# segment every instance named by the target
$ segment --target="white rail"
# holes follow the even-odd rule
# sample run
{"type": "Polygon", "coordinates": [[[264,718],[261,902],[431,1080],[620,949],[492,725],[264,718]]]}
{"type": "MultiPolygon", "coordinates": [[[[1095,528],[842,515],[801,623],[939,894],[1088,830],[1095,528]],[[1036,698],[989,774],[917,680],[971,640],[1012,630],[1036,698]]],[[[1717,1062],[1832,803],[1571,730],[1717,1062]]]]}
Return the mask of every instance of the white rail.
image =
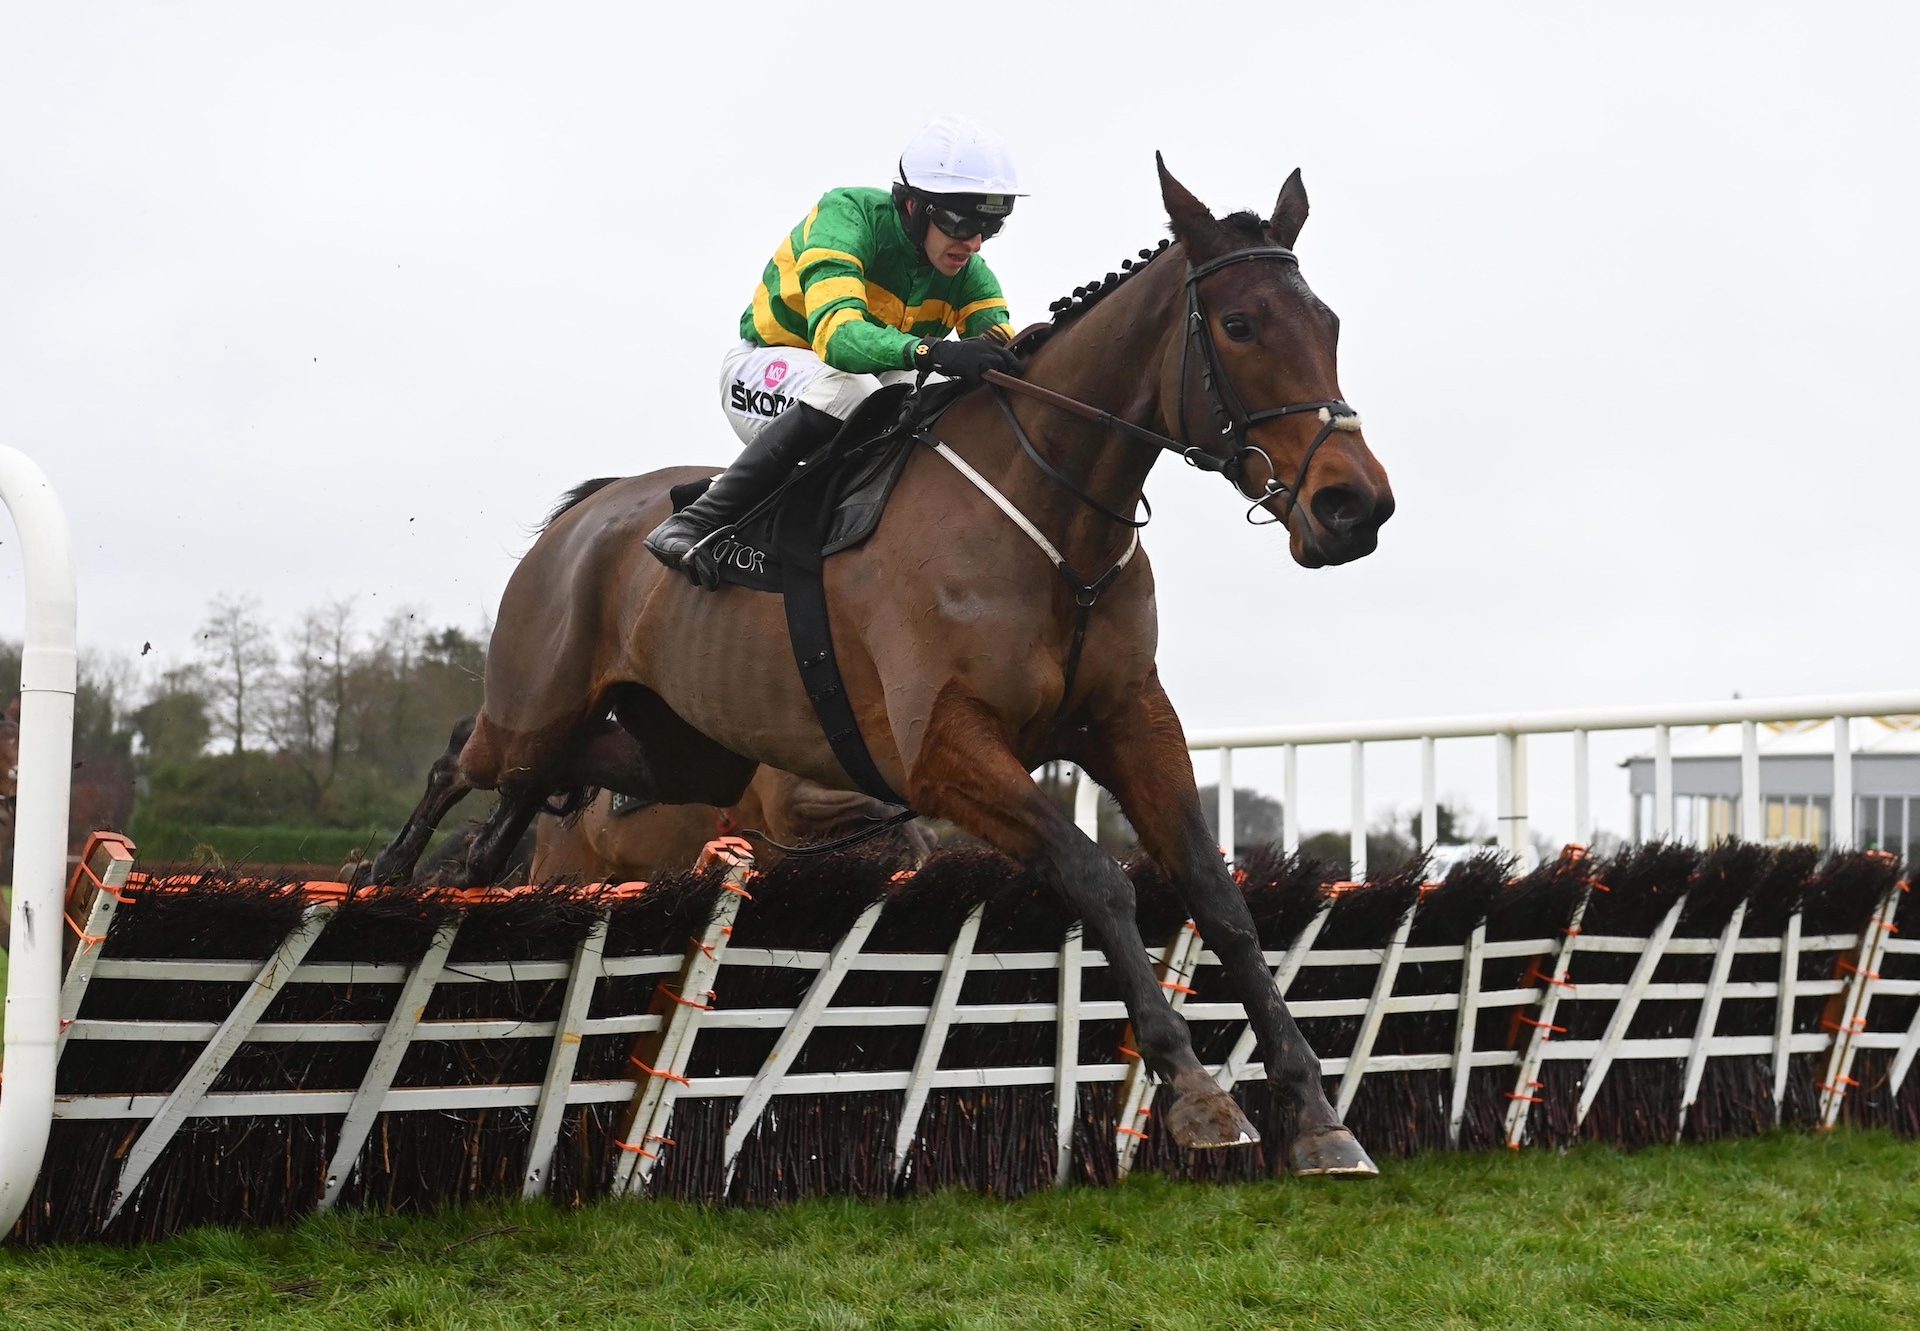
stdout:
{"type": "Polygon", "coordinates": [[[19,451],[0,446],[0,494],[18,532],[25,567],[26,599],[13,891],[0,1092],[0,1236],[9,1233],[28,1201],[44,1156],[52,1118],[58,1041],[66,852],[76,666],[75,585],[67,520],[42,470],[19,451]]]}
{"type": "MultiPolygon", "coordinates": [[[[1433,845],[1438,831],[1433,749],[1438,740],[1493,739],[1496,747],[1495,800],[1499,847],[1520,856],[1527,852],[1530,834],[1527,736],[1568,734],[1572,741],[1573,842],[1587,844],[1594,833],[1588,736],[1599,731],[1651,730],[1654,750],[1654,834],[1671,836],[1676,821],[1671,732],[1676,727],[1742,725],[1740,801],[1742,836],[1761,840],[1761,794],[1757,725],[1774,722],[1834,722],[1835,738],[1831,845],[1842,848],[1854,843],[1851,718],[1920,715],[1920,692],[1882,692],[1735,700],[1659,706],[1596,708],[1219,729],[1194,732],[1187,738],[1190,751],[1219,753],[1218,811],[1222,843],[1231,853],[1234,798],[1232,779],[1234,754],[1249,750],[1278,748],[1283,756],[1282,844],[1291,851],[1300,845],[1298,754],[1305,747],[1347,746],[1350,757],[1350,855],[1355,879],[1366,874],[1366,745],[1413,741],[1421,744],[1419,834],[1424,845],[1433,845]]],[[[1077,807],[1091,809],[1097,793],[1082,772],[1077,807]]]]}

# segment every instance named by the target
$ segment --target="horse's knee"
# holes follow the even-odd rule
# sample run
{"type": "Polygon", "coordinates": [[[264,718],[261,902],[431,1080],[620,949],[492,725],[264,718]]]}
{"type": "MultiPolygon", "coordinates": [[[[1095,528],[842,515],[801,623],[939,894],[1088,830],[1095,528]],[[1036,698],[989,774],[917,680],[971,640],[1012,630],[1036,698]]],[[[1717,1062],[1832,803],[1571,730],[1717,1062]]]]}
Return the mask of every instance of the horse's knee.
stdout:
{"type": "Polygon", "coordinates": [[[497,787],[502,767],[502,746],[496,728],[482,712],[468,725],[468,735],[458,750],[454,765],[455,773],[473,787],[479,789],[493,789],[497,787]]]}

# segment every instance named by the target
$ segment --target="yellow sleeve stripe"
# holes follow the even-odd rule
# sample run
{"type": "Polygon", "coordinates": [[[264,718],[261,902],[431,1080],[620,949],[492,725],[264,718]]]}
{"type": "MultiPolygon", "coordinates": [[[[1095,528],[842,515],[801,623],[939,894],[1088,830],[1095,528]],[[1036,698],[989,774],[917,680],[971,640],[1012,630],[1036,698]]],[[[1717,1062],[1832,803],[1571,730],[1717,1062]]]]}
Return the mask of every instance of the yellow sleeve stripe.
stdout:
{"type": "Polygon", "coordinates": [[[853,277],[820,278],[805,287],[805,306],[810,315],[837,301],[850,299],[866,303],[869,289],[861,279],[853,277]]]}
{"type": "Polygon", "coordinates": [[[885,288],[870,283],[866,285],[866,302],[872,315],[885,326],[904,330],[909,327],[906,318],[907,310],[901,298],[885,288]]]}
{"type": "Polygon", "coordinates": [[[767,287],[763,284],[756,288],[753,299],[753,312],[755,328],[764,346],[806,346],[805,341],[796,337],[775,317],[767,287]]]}
{"type": "Polygon", "coordinates": [[[904,311],[902,326],[907,332],[922,322],[938,322],[951,327],[956,325],[956,321],[949,303],[941,300],[932,300],[909,308],[904,311]]]}
{"type": "Polygon", "coordinates": [[[987,326],[981,334],[1002,343],[1011,343],[1015,336],[1011,323],[999,323],[987,326]]]}
{"type": "Polygon", "coordinates": [[[848,264],[863,275],[865,270],[864,264],[858,257],[843,251],[824,248],[807,248],[798,255],[797,265],[802,270],[823,262],[836,262],[848,264]]]}
{"type": "Polygon", "coordinates": [[[954,315],[952,322],[955,327],[963,329],[971,318],[977,314],[994,309],[1008,309],[1007,300],[997,297],[977,301],[963,307],[954,315]]]}
{"type": "Polygon", "coordinates": [[[816,204],[810,211],[806,219],[801,225],[800,229],[803,245],[810,235],[811,229],[819,214],[820,207],[816,204]]]}
{"type": "Polygon", "coordinates": [[[861,309],[853,307],[843,307],[830,315],[822,321],[814,333],[812,341],[812,350],[825,361],[827,355],[827,349],[835,333],[848,323],[860,321],[862,317],[861,309]]]}
{"type": "Polygon", "coordinates": [[[790,235],[784,240],[774,256],[773,262],[779,277],[781,298],[793,313],[804,316],[805,304],[790,235]]]}

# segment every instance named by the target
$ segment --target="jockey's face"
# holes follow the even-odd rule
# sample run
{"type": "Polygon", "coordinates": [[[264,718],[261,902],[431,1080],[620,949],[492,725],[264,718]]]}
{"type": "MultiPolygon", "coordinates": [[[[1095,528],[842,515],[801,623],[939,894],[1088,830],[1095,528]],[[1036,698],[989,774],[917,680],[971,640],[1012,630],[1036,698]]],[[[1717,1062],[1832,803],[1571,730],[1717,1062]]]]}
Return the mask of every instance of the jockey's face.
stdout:
{"type": "Polygon", "coordinates": [[[984,243],[984,238],[977,235],[965,240],[956,239],[946,234],[935,224],[927,225],[923,249],[930,263],[946,277],[956,276],[984,243]]]}

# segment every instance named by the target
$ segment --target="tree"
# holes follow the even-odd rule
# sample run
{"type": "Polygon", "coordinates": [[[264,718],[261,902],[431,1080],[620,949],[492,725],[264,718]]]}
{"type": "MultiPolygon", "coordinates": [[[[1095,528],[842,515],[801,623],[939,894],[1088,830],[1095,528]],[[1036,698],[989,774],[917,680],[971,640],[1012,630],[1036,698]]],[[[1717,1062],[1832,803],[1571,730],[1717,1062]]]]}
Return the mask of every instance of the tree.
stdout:
{"type": "Polygon", "coordinates": [[[301,619],[286,668],[281,672],[268,714],[268,734],[279,755],[300,778],[304,791],[307,818],[318,819],[340,769],[344,742],[341,723],[348,704],[348,683],[355,663],[352,629],[353,606],[350,601],[337,601],[307,612],[301,619]]]}
{"type": "Polygon", "coordinates": [[[221,595],[210,604],[207,621],[201,627],[201,653],[210,699],[210,720],[215,737],[231,740],[233,755],[244,754],[250,727],[261,727],[259,712],[277,654],[261,619],[258,598],[221,595]]]}
{"type": "Polygon", "coordinates": [[[147,771],[188,763],[204,754],[212,733],[204,687],[194,666],[181,666],[164,671],[145,702],[132,713],[132,725],[140,738],[147,771]]]}
{"type": "MultiPolygon", "coordinates": [[[[1281,801],[1256,789],[1234,786],[1234,846],[1240,849],[1279,842],[1283,834],[1283,807],[1281,801]]],[[[1199,796],[1209,835],[1219,840],[1218,787],[1217,783],[1199,787],[1199,796]]]]}

